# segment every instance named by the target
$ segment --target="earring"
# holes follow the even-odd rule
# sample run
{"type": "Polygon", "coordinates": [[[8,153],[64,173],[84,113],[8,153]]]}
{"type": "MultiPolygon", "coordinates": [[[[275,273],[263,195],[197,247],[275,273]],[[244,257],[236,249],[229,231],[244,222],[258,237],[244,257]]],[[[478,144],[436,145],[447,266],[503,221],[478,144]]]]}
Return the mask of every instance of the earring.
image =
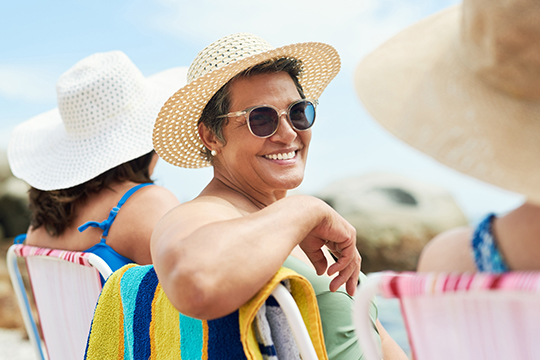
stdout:
{"type": "Polygon", "coordinates": [[[212,156],[216,156],[217,155],[217,151],[215,150],[211,150],[211,154],[212,156]]]}

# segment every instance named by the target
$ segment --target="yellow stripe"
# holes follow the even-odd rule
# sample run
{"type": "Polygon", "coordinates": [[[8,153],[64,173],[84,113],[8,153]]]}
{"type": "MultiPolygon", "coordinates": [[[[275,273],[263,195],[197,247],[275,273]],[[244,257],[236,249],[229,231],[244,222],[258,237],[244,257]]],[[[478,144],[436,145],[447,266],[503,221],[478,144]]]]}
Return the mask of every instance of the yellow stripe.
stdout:
{"type": "Polygon", "coordinates": [[[324,360],[328,359],[325,346],[320,315],[316,298],[313,288],[307,279],[290,269],[282,267],[266,285],[251,299],[239,309],[240,336],[246,356],[248,360],[257,360],[262,359],[254,333],[253,326],[254,319],[258,310],[276,287],[282,280],[289,279],[291,283],[292,294],[296,301],[319,359],[324,360]]]}
{"type": "Polygon", "coordinates": [[[203,331],[203,341],[202,356],[202,360],[208,360],[208,341],[209,337],[208,330],[209,332],[208,325],[208,324],[206,320],[204,320],[202,321],[203,331]]]}
{"type": "Polygon", "coordinates": [[[87,360],[118,359],[123,359],[124,355],[123,320],[123,311],[120,292],[120,281],[125,272],[130,268],[137,265],[129,264],[118,270],[111,275],[105,285],[100,296],[95,312],[90,336],[88,342],[87,360]]]}
{"type": "Polygon", "coordinates": [[[163,291],[161,284],[157,285],[152,305],[152,319],[150,325],[151,360],[159,360],[180,359],[180,342],[179,313],[170,302],[163,291]]]}

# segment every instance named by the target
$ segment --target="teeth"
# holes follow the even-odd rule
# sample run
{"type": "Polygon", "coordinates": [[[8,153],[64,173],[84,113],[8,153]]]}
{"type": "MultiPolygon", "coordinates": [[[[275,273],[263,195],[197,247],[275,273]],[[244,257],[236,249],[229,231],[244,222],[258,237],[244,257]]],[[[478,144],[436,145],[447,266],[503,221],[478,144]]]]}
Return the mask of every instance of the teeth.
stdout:
{"type": "Polygon", "coordinates": [[[288,153],[273,154],[269,155],[265,155],[266,158],[276,160],[280,160],[285,159],[283,160],[291,159],[295,157],[295,151],[292,151],[288,153]]]}

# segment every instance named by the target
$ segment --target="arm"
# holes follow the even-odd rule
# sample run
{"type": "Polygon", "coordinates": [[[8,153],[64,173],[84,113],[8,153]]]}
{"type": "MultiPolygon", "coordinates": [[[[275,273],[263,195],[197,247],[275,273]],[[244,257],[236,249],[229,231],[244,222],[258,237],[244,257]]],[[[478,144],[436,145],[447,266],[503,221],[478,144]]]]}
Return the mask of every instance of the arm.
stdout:
{"type": "Polygon", "coordinates": [[[163,288],[173,305],[180,311],[189,316],[205,319],[217,318],[230,313],[249,300],[277,271],[298,243],[314,265],[318,274],[324,273],[328,264],[321,249],[329,239],[328,247],[340,254],[339,261],[328,268],[328,274],[339,273],[329,286],[334,291],[342,284],[347,284],[347,289],[353,292],[356,285],[360,264],[360,258],[355,246],[356,237],[354,228],[325,203],[315,198],[307,196],[293,196],[282,199],[259,211],[243,217],[234,207],[224,200],[213,197],[201,197],[191,202],[181,205],[165,216],[155,229],[152,238],[152,254],[156,270],[163,288]]]}
{"type": "Polygon", "coordinates": [[[464,271],[476,271],[476,267],[472,256],[471,241],[473,229],[466,227],[460,227],[443,232],[432,239],[424,248],[420,256],[417,270],[420,272],[426,272],[430,271],[439,272],[464,271]]]}
{"type": "Polygon", "coordinates": [[[381,340],[382,355],[384,360],[407,360],[408,358],[405,353],[401,348],[395,341],[388,333],[378,319],[376,321],[376,326],[380,336],[381,340]]]}

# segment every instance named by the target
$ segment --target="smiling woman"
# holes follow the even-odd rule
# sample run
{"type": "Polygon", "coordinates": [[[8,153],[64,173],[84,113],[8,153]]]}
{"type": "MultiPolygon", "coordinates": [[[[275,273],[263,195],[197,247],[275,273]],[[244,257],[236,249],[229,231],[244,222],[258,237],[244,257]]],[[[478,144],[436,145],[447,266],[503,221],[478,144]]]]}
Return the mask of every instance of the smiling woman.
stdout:
{"type": "MultiPolygon", "coordinates": [[[[188,84],[176,92],[161,109],[154,130],[154,146],[159,155],[172,164],[184,167],[214,166],[214,177],[198,197],[173,209],[158,224],[152,236],[152,256],[161,285],[173,305],[183,314],[202,319],[215,319],[232,313],[256,294],[283,265],[306,277],[314,287],[320,311],[326,347],[330,359],[359,359],[363,355],[353,330],[351,315],[352,295],[357,285],[360,271],[360,257],[355,245],[356,235],[354,228],[324,202],[309,196],[286,196],[287,191],[298,186],[303,180],[315,111],[316,100],[340,69],[339,55],[331,46],[319,43],[301,43],[274,49],[265,40],[250,34],[235,34],[216,41],[201,52],[193,62],[188,73],[188,84]]],[[[386,358],[398,358],[403,354],[376,320],[376,308],[372,306],[373,329],[379,329],[386,358]]]]}

